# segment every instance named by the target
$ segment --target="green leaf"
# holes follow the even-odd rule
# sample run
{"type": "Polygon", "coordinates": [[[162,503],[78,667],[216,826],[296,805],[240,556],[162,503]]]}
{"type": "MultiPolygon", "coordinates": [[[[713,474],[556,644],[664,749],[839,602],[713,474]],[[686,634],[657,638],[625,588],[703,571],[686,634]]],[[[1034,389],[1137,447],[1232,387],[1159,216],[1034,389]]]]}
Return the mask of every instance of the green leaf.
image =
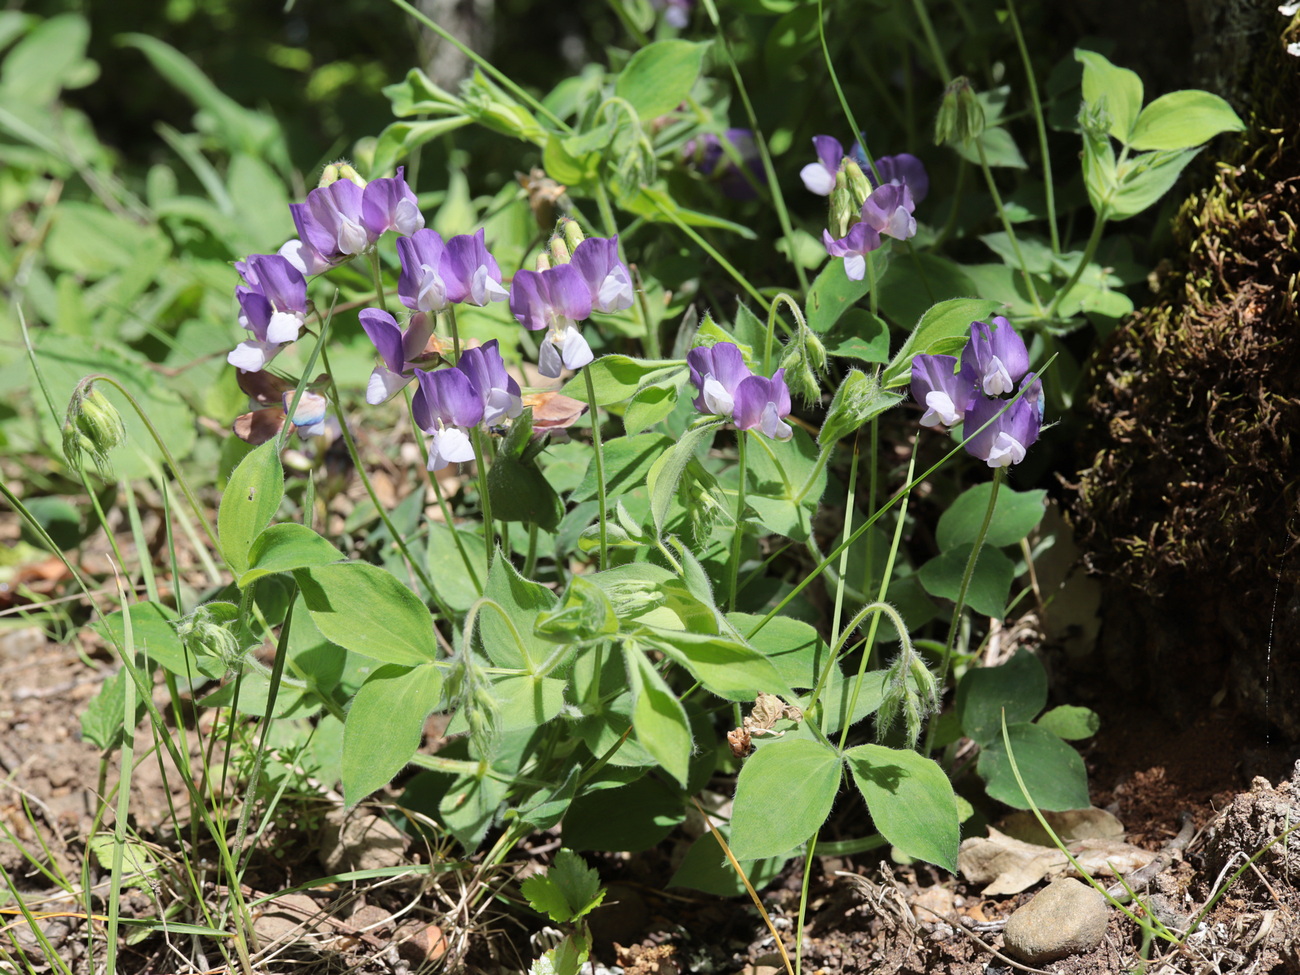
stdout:
{"type": "Polygon", "coordinates": [[[602,889],[598,871],[588,866],[582,858],[570,850],[560,850],[554,861],[544,874],[535,874],[525,880],[521,886],[521,892],[535,911],[547,915],[554,922],[565,923],[586,915],[603,901],[606,892],[602,889]]]}
{"type": "Polygon", "coordinates": [[[1181,151],[1144,153],[1130,158],[1120,165],[1117,170],[1118,188],[1111,198],[1108,214],[1112,220],[1122,220],[1140,213],[1156,202],[1170,190],[1185,168],[1199,152],[1199,148],[1181,151]]]}
{"type": "MultiPolygon", "coordinates": [[[[979,614],[1000,619],[1004,613],[1014,575],[1014,565],[1001,550],[985,544],[981,550],[966,593],[966,605],[979,614]]],[[[934,596],[955,601],[958,595],[971,547],[969,543],[945,550],[918,569],[917,576],[927,592],[934,596]]]]}
{"type": "Polygon", "coordinates": [[[1052,709],[1041,715],[1035,723],[1039,726],[1066,740],[1079,740],[1086,739],[1096,734],[1100,726],[1100,717],[1093,711],[1085,707],[1069,705],[1063,705],[1052,709]]]}
{"type": "Polygon", "coordinates": [[[503,619],[501,613],[492,606],[482,606],[478,618],[478,631],[484,651],[496,667],[531,671],[553,651],[553,645],[533,631],[540,614],[552,612],[559,602],[555,594],[542,585],[525,579],[512,564],[511,559],[499,555],[494,559],[483,595],[497,604],[508,619],[503,619]]]}
{"type": "Polygon", "coordinates": [[[555,609],[539,612],[534,623],[534,632],[543,638],[558,643],[585,642],[606,637],[619,631],[620,621],[607,595],[596,583],[582,576],[574,575],[555,609]]]}
{"type": "Polygon", "coordinates": [[[759,691],[790,697],[791,692],[770,661],[757,651],[741,643],[723,637],[682,631],[655,628],[644,635],[644,639],[686,668],[707,690],[725,699],[735,701],[753,701],[759,691]]]}
{"type": "MultiPolygon", "coordinates": [[[[161,868],[150,849],[142,843],[127,840],[123,842],[122,851],[123,882],[125,886],[146,889],[160,876],[161,868]]],[[[89,839],[87,846],[105,871],[111,871],[114,859],[115,837],[110,833],[97,833],[89,839]]]]}
{"type": "Polygon", "coordinates": [[[617,202],[622,209],[653,222],[679,222],[688,226],[717,228],[736,234],[747,240],[755,240],[758,234],[748,226],[707,213],[680,206],[673,197],[658,186],[641,185],[632,192],[620,193],[617,202]]]}
{"type": "Polygon", "coordinates": [[[910,382],[912,360],[915,355],[951,352],[961,348],[968,337],[971,324],[985,319],[999,308],[999,303],[985,299],[955,298],[937,303],[926,311],[882,375],[882,387],[891,388],[905,385],[910,382]]]}
{"type": "Polygon", "coordinates": [[[936,762],[909,749],[895,749],[873,744],[865,744],[849,749],[845,754],[853,778],[867,805],[876,828],[891,844],[907,856],[927,861],[956,873],[960,826],[955,795],[950,780],[936,762]]]}
{"type": "MultiPolygon", "coordinates": [[[[724,854],[715,834],[722,833],[725,839],[730,831],[728,827],[715,825],[711,830],[694,841],[669,882],[669,887],[685,887],[722,897],[736,897],[746,895],[747,889],[724,854]]],[[[761,890],[777,878],[788,861],[786,855],[749,861],[740,862],[746,877],[755,890],[761,890]]]]}
{"type": "Polygon", "coordinates": [[[473,120],[468,115],[455,115],[450,117],[415,122],[399,121],[390,124],[381,131],[376,144],[371,164],[373,172],[380,173],[391,171],[395,165],[405,159],[415,150],[426,143],[470,124],[473,120]]]}
{"type": "Polygon", "coordinates": [[[668,784],[650,774],[624,786],[589,792],[574,800],[564,818],[562,836],[565,845],[577,849],[607,851],[638,852],[656,846],[686,817],[683,803],[668,784]]]}
{"type": "Polygon", "coordinates": [[[344,554],[316,532],[304,525],[295,523],[285,523],[271,526],[258,535],[248,551],[249,569],[239,578],[239,585],[242,589],[260,577],[323,564],[344,560],[344,554]]]}
{"type": "Polygon", "coordinates": [[[685,367],[683,362],[672,360],[645,360],[619,354],[602,356],[584,368],[586,375],[580,374],[569,381],[561,391],[565,395],[584,403],[588,402],[587,379],[589,375],[596,395],[596,406],[607,406],[623,402],[631,397],[646,381],[682,371],[685,367]]]}
{"type": "Polygon", "coordinates": [[[828,649],[815,628],[803,621],[783,616],[776,616],[755,635],[748,635],[763,617],[757,615],[730,612],[726,618],[741,634],[745,634],[750,644],[772,662],[781,678],[792,688],[803,689],[814,687],[825,667],[830,665],[828,649]]]}
{"type": "Polygon", "coordinates": [[[342,754],[342,784],[347,805],[351,806],[385,785],[407,764],[421,744],[425,719],[439,705],[444,679],[439,668],[430,663],[414,667],[386,665],[373,672],[355,695],[345,721],[342,754]]]}
{"type": "Polygon", "coordinates": [[[829,355],[853,359],[872,364],[883,364],[889,362],[889,326],[882,318],[864,309],[852,308],[845,313],[830,334],[825,337],[823,344],[829,355]]]}
{"type": "Polygon", "coordinates": [[[530,449],[532,441],[532,408],[528,407],[513,423],[498,448],[495,459],[487,474],[488,489],[491,500],[493,518],[505,521],[515,521],[536,525],[544,531],[555,531],[564,512],[563,505],[554,489],[538,467],[530,449]]]}
{"type": "Polygon", "coordinates": [[[672,414],[676,408],[679,396],[680,383],[655,383],[644,386],[635,393],[625,411],[623,419],[625,431],[629,435],[635,435],[672,414]]]}
{"type": "Polygon", "coordinates": [[[413,592],[390,573],[379,567],[360,562],[345,562],[294,570],[294,574],[312,620],[326,639],[348,650],[388,663],[410,666],[436,660],[439,655],[429,611],[413,592]]]}
{"type": "Polygon", "coordinates": [[[1176,150],[1195,147],[1224,132],[1245,130],[1245,123],[1224,99],[1208,92],[1197,90],[1182,90],[1169,93],[1154,100],[1138,116],[1128,143],[1131,148],[1139,150],[1176,150]]]}
{"type": "Polygon", "coordinates": [[[499,731],[512,731],[525,728],[535,729],[552,719],[563,709],[565,681],[556,678],[515,675],[501,678],[493,683],[493,692],[499,712],[499,731]]]}
{"type": "MultiPolygon", "coordinates": [[[[1045,509],[1046,490],[1017,492],[1002,484],[999,490],[997,501],[984,543],[996,547],[1015,544],[1028,535],[1041,522],[1045,509]]],[[[974,543],[987,510],[992,484],[986,481],[963,492],[941,516],[937,527],[936,540],[941,551],[962,545],[974,543]]]]}
{"type": "Polygon", "coordinates": [[[706,438],[711,438],[720,424],[706,423],[687,430],[671,449],[664,451],[651,465],[646,475],[646,482],[651,498],[651,521],[656,532],[661,534],[684,471],[687,465],[706,438]]]}
{"type": "MultiPolygon", "coordinates": [[[[613,498],[632,491],[642,485],[651,466],[675,443],[667,435],[651,433],[615,438],[604,444],[603,461],[605,479],[604,484],[607,496],[613,498]]],[[[578,503],[596,498],[601,483],[597,475],[595,460],[593,455],[581,482],[569,496],[570,503],[578,503]]]]}
{"type": "Polygon", "coordinates": [[[690,93],[701,70],[708,43],[694,43],[682,40],[663,40],[646,45],[633,56],[619,75],[615,87],[615,94],[631,103],[640,117],[643,127],[647,127],[654,118],[672,112],[690,93]]]}
{"type": "Polygon", "coordinates": [[[848,278],[843,269],[842,262],[831,261],[819,274],[808,291],[805,307],[807,325],[814,332],[825,334],[839,321],[842,316],[870,291],[873,275],[864,275],[862,280],[855,281],[848,278]]]}
{"type": "Polygon", "coordinates": [[[1030,651],[1021,649],[1004,665],[969,670],[959,683],[955,697],[955,709],[965,734],[982,746],[987,746],[1000,738],[1003,712],[1009,725],[1028,722],[1042,710],[1047,701],[1047,675],[1041,663],[1030,651]]]}
{"type": "Polygon", "coordinates": [[[747,503],[754,509],[761,525],[770,531],[800,541],[809,538],[813,518],[820,500],[826,489],[827,477],[824,464],[819,464],[820,451],[815,441],[801,428],[795,428],[789,441],[772,441],[757,434],[750,436],[747,475],[751,485],[751,493],[747,495],[747,503]]]}
{"type": "Polygon", "coordinates": [[[284,494],[284,476],[279,454],[278,438],[273,438],[246,455],[233,473],[222,496],[218,512],[218,536],[223,556],[238,577],[249,568],[249,550],[254,540],[277,513],[284,494]]]}
{"type": "MultiPolygon", "coordinates": [[[[122,668],[114,675],[104,681],[98,693],[89,702],[79,718],[83,740],[88,741],[103,752],[112,752],[120,748],[125,736],[124,720],[125,716],[126,681],[131,679],[126,669],[122,668]]],[[[145,702],[137,696],[135,700],[135,713],[131,725],[132,731],[144,715],[145,702]]]]}
{"type": "Polygon", "coordinates": [[[955,145],[958,154],[968,161],[977,165],[981,164],[979,148],[984,149],[984,159],[990,167],[1028,169],[1027,164],[1009,131],[1000,125],[986,128],[976,139],[955,145]]]}
{"type": "Polygon", "coordinates": [[[426,521],[428,536],[427,564],[430,576],[438,593],[452,610],[464,613],[479,596],[482,580],[486,572],[486,544],[481,534],[461,529],[457,533],[460,543],[465,548],[467,556],[478,575],[471,576],[462,559],[451,529],[446,524],[431,520],[426,521]]]}
{"type": "Polygon", "coordinates": [[[688,782],[690,757],[693,745],[691,733],[684,709],[672,691],[637,646],[627,646],[625,650],[629,683],[633,689],[635,698],[632,721],[638,741],[658,762],[664,770],[684,786],[688,782]]]}
{"type": "Polygon", "coordinates": [[[874,375],[870,376],[858,370],[851,370],[835,393],[818,436],[818,444],[823,448],[853,433],[870,420],[903,400],[902,395],[885,392],[880,388],[879,381],[874,375]]]}
{"type": "MultiPolygon", "coordinates": [[[[132,628],[132,641],[136,652],[144,652],[147,656],[173,673],[183,675],[195,665],[194,657],[189,657],[175,627],[175,613],[168,607],[147,600],[130,604],[129,609],[115,611],[94,624],[93,628],[106,640],[125,650],[125,626],[124,613],[129,611],[132,628]]],[[[224,669],[224,665],[215,671],[219,675],[224,669]]]]}
{"type": "Polygon", "coordinates": [[[1082,92],[1085,103],[1091,108],[1104,108],[1109,118],[1109,133],[1123,143],[1128,142],[1142,106],[1143,86],[1141,79],[1133,71],[1115,66],[1101,54],[1076,48],[1074,57],[1083,64],[1082,92]]]}
{"type": "Polygon", "coordinates": [[[582,969],[587,963],[590,951],[590,945],[587,939],[574,932],[565,936],[557,946],[544,952],[529,968],[528,975],[582,975],[582,969]]]}
{"type": "MultiPolygon", "coordinates": [[[[1007,729],[1012,754],[1034,805],[1044,811],[1060,811],[1089,808],[1090,804],[1086,770],[1082,758],[1076,750],[1047,729],[1028,723],[1011,724],[1009,720],[1007,729]]],[[[986,780],[986,792],[991,798],[1017,809],[1029,808],[1012,770],[1000,729],[997,739],[985,746],[979,758],[978,773],[986,780]]]]}
{"type": "Polygon", "coordinates": [[[819,742],[805,739],[787,738],[762,745],[746,761],[738,777],[732,820],[732,851],[742,861],[788,854],[805,842],[824,822],[831,810],[841,780],[841,759],[833,749],[819,742]]]}

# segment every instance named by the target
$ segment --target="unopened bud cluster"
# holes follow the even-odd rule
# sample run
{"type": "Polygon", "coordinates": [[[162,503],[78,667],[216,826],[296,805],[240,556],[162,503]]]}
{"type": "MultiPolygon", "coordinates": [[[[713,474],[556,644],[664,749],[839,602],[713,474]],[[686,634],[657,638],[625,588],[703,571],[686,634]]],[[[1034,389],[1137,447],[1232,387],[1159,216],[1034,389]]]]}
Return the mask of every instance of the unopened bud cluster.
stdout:
{"type": "Polygon", "coordinates": [[[77,470],[83,470],[84,456],[88,455],[102,474],[107,475],[111,470],[108,452],[124,443],[126,432],[119,410],[95,387],[95,377],[90,377],[78,385],[69,403],[62,431],[63,451],[70,465],[77,470]]]}

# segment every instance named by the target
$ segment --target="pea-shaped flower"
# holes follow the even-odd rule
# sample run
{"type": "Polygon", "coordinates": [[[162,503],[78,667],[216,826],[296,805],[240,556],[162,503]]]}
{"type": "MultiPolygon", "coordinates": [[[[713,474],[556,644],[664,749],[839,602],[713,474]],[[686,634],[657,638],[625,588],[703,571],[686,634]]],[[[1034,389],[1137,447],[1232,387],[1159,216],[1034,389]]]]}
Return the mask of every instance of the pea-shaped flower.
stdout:
{"type": "Polygon", "coordinates": [[[286,259],[278,255],[253,255],[235,265],[245,283],[236,288],[236,296],[240,306],[239,323],[253,334],[227,356],[229,363],[244,371],[257,372],[264,368],[285,344],[296,340],[304,324],[307,308],[306,283],[301,273],[286,259]]]}
{"type": "Polygon", "coordinates": [[[467,462],[475,458],[469,431],[481,424],[492,425],[504,417],[516,417],[523,411],[519,386],[505,371],[497,341],[493,340],[478,348],[465,350],[456,366],[432,372],[416,370],[419,387],[412,400],[412,412],[417,425],[431,436],[428,469],[435,472],[451,463],[467,462]]]}
{"type": "Polygon", "coordinates": [[[576,325],[592,312],[592,294],[586,279],[576,266],[570,263],[539,271],[521,270],[514,275],[509,296],[511,312],[520,323],[530,330],[548,329],[542,340],[538,366],[541,375],[558,379],[564,368],[579,369],[594,359],[589,345],[576,325]]]}
{"type": "Polygon", "coordinates": [[[733,343],[718,343],[710,347],[698,347],[689,351],[687,357],[690,380],[699,392],[693,403],[701,413],[730,418],[739,430],[755,429],[772,439],[787,440],[792,436],[792,429],[784,421],[791,411],[791,400],[783,369],[778,369],[770,379],[753,374],[745,364],[738,347],[733,343]]]}
{"type": "Polygon", "coordinates": [[[970,340],[962,357],[963,369],[969,371],[985,395],[995,397],[1011,393],[1029,370],[1029,356],[1024,342],[1004,316],[993,316],[991,325],[981,322],[972,323],[970,340]]]}
{"type": "Polygon", "coordinates": [[[382,362],[374,368],[367,386],[366,400],[369,405],[376,405],[389,399],[414,378],[416,360],[422,356],[433,333],[433,324],[428,314],[418,312],[412,315],[404,331],[391,314],[379,309],[363,309],[359,314],[360,323],[381,356],[382,362]]]}

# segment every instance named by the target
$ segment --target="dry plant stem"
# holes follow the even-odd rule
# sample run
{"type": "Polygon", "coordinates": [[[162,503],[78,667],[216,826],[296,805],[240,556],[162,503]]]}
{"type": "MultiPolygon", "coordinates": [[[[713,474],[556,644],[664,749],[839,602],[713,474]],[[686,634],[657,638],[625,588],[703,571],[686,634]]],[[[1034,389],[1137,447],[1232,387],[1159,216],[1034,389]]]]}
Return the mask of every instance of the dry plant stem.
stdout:
{"type": "MultiPolygon", "coordinates": [[[[788,975],[796,975],[782,940],[773,923],[760,897],[743,869],[719,831],[715,827],[711,819],[695,798],[691,796],[691,801],[704,821],[708,825],[710,833],[715,837],[730,864],[745,887],[773,938],[786,969],[788,975]]],[[[797,934],[797,942],[802,938],[797,934]]]]}
{"type": "Polygon", "coordinates": [[[603,453],[599,415],[593,379],[589,368],[583,368],[589,406],[598,486],[599,532],[600,553],[599,558],[599,569],[603,571],[608,565],[607,511],[606,485],[604,472],[603,453]]]}

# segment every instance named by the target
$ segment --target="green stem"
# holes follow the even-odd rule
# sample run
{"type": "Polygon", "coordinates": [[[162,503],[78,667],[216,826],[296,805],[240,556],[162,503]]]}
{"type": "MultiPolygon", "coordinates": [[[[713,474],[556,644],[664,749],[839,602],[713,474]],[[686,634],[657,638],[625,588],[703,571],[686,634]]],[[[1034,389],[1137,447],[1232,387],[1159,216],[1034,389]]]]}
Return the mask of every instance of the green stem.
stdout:
{"type": "Polygon", "coordinates": [[[481,426],[476,426],[472,431],[471,439],[475,457],[483,523],[485,545],[487,549],[487,564],[489,572],[495,556],[496,548],[494,533],[495,529],[491,509],[491,501],[488,483],[488,470],[486,462],[486,454],[483,444],[483,431],[481,426]]]}
{"type": "Polygon", "coordinates": [[[804,929],[808,904],[811,869],[818,839],[818,831],[814,831],[808,840],[804,860],[804,866],[797,917],[793,933],[795,942],[795,973],[802,973],[802,946],[803,942],[802,933],[804,929]]]}
{"type": "MultiPolygon", "coordinates": [[[[834,645],[838,642],[849,553],[849,547],[844,547],[841,553],[837,584],[835,588],[834,605],[831,623],[831,644],[834,645]]],[[[850,468],[844,523],[841,536],[846,539],[851,535],[857,483],[859,450],[859,436],[855,431],[853,446],[853,457],[850,468]]],[[[871,536],[868,534],[868,566],[870,563],[870,546],[871,536]]]]}
{"type": "MultiPolygon", "coordinates": [[[[956,597],[952,618],[940,663],[937,685],[942,690],[947,677],[971,579],[995,509],[999,489],[1004,479],[1006,468],[1000,467],[995,469],[988,505],[966,564],[956,597]]],[[[928,724],[923,755],[929,755],[936,728],[938,715],[932,715],[928,724]]]]}
{"type": "Polygon", "coordinates": [[[538,540],[538,534],[539,530],[536,522],[530,522],[528,526],[528,544],[523,571],[524,578],[531,579],[536,571],[538,540]]]}
{"type": "Polygon", "coordinates": [[[1047,213],[1051,246],[1054,255],[1060,255],[1060,246],[1054,200],[1054,186],[1050,156],[1048,150],[1046,125],[1034,72],[1032,64],[1015,7],[1014,0],[1007,0],[1006,5],[1009,17],[1025,70],[1036,125],[1043,165],[1047,213]]]}
{"type": "Polygon", "coordinates": [[[981,168],[1004,231],[1007,236],[1024,279],[1036,312],[1041,316],[1044,311],[1032,276],[1028,270],[1016,235],[1008,217],[991,169],[987,160],[987,155],[981,138],[977,137],[973,141],[979,156],[981,168]]]}
{"type": "Polygon", "coordinates": [[[1058,313],[1060,304],[1066,295],[1080,279],[1083,273],[1094,257],[1099,246],[1107,219],[1105,211],[1096,213],[1094,225],[1085,247],[1082,257],[1068,280],[1057,292],[1047,311],[1047,316],[1050,320],[1058,313]]]}
{"type": "Polygon", "coordinates": [[[650,39],[632,20],[621,0],[608,0],[609,5],[619,19],[623,26],[639,47],[644,47],[650,43],[650,39]]]}
{"type": "Polygon", "coordinates": [[[603,451],[596,395],[591,370],[583,369],[590,412],[598,488],[600,557],[599,567],[602,571],[608,567],[607,511],[606,485],[604,472],[603,451]]]}
{"type": "Polygon", "coordinates": [[[383,283],[380,258],[377,247],[370,252],[369,261],[376,300],[381,310],[387,312],[386,297],[383,283]]]}
{"type": "Polygon", "coordinates": [[[721,267],[766,311],[770,310],[772,304],[715,248],[675,213],[651,196],[651,200],[662,215],[675,225],[721,267]]]}
{"type": "Polygon", "coordinates": [[[946,86],[951,80],[952,76],[925,6],[924,0],[913,0],[913,6],[920,24],[932,57],[946,86]]]}
{"type": "Polygon", "coordinates": [[[736,517],[729,562],[729,592],[728,605],[729,611],[735,611],[736,604],[738,573],[741,558],[745,523],[747,462],[746,447],[749,432],[737,429],[739,483],[737,495],[736,517]]]}

